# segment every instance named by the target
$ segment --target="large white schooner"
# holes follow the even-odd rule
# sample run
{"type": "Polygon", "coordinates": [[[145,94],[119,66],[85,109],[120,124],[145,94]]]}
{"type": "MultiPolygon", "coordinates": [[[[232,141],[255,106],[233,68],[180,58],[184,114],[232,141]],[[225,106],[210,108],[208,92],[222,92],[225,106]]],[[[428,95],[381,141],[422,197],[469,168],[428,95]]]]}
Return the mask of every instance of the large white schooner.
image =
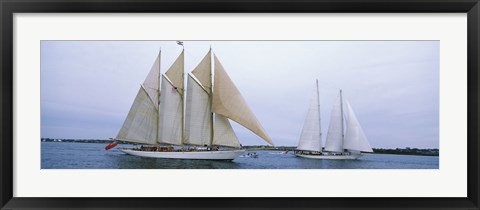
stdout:
{"type": "Polygon", "coordinates": [[[345,101],[346,109],[346,114],[344,110],[344,101],[341,90],[332,110],[329,128],[326,139],[325,146],[322,151],[322,138],[320,118],[320,103],[319,98],[318,79],[316,82],[316,91],[311,100],[310,105],[295,154],[299,157],[315,159],[357,159],[361,157],[363,152],[373,152],[365,135],[349,103],[345,101]]]}
{"type": "Polygon", "coordinates": [[[221,160],[233,160],[244,152],[230,123],[229,119],[234,121],[247,128],[270,144],[274,145],[263,128],[226,72],[217,57],[213,55],[214,65],[212,65],[212,52],[211,48],[199,64],[188,74],[187,83],[186,100],[184,100],[185,93],[184,82],[184,54],[183,50],[176,60],[164,74],[160,74],[161,53],[159,53],[147,77],[141,86],[124,123],[115,139],[145,145],[140,148],[118,148],[123,152],[130,155],[155,158],[194,159],[221,160]],[[215,73],[212,77],[212,68],[215,73]]]}

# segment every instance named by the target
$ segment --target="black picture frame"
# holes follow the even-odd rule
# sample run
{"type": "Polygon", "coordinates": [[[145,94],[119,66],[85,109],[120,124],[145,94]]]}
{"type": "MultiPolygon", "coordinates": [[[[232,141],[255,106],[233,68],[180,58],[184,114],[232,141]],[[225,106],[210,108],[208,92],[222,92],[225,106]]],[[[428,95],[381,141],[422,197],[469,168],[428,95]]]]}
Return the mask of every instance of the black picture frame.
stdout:
{"type": "Polygon", "coordinates": [[[140,0],[93,0],[89,1],[71,0],[0,0],[1,18],[1,83],[0,87],[1,109],[0,153],[1,157],[0,174],[0,203],[1,209],[65,209],[69,208],[82,209],[275,209],[437,209],[479,209],[479,151],[478,107],[479,85],[479,20],[480,6],[478,0],[357,0],[253,0],[249,1],[241,0],[140,0]],[[13,100],[13,13],[86,13],[200,13],[204,12],[223,13],[257,13],[261,12],[272,13],[288,12],[303,13],[460,13],[467,13],[468,41],[468,155],[467,197],[463,198],[279,198],[37,198],[13,197],[13,111],[15,107],[13,100]]]}

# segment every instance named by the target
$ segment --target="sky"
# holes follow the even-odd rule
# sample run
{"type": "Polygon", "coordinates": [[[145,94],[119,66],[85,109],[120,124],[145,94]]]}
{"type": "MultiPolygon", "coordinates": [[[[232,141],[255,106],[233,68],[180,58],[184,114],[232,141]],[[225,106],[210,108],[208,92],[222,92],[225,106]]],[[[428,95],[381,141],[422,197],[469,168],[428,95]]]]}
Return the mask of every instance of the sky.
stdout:
{"type": "MultiPolygon", "coordinates": [[[[249,106],[276,146],[293,146],[297,145],[311,97],[315,92],[315,79],[319,80],[322,137],[324,146],[332,108],[340,89],[353,108],[372,148],[439,148],[439,41],[184,41],[185,55],[185,73],[191,72],[211,47],[249,106]]],[[[41,41],[41,137],[46,138],[87,139],[106,139],[115,137],[120,130],[139,88],[147,75],[161,48],[161,72],[164,73],[183,49],[173,41],[41,41]]],[[[262,139],[237,123],[231,122],[242,145],[267,145],[262,139]]]]}

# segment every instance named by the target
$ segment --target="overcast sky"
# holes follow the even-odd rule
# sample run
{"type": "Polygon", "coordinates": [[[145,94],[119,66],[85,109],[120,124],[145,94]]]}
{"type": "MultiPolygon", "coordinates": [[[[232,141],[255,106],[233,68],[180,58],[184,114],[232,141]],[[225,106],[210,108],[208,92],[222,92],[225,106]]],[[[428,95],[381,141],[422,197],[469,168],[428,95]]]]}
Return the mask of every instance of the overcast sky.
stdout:
{"type": "MultiPolygon", "coordinates": [[[[315,88],[315,79],[319,79],[323,143],[325,139],[333,103],[341,88],[345,98],[349,101],[372,147],[379,148],[415,147],[420,148],[438,148],[439,142],[439,41],[185,41],[185,73],[190,72],[209,50],[210,45],[250,107],[276,146],[297,144],[309,104],[309,100],[315,88]]],[[[52,138],[93,139],[108,139],[116,136],[128,112],[140,85],[144,80],[160,49],[162,49],[161,72],[165,72],[183,48],[174,41],[41,41],[41,136],[52,138]]],[[[248,130],[233,122],[234,128],[242,145],[257,145],[266,143],[248,130]]]]}

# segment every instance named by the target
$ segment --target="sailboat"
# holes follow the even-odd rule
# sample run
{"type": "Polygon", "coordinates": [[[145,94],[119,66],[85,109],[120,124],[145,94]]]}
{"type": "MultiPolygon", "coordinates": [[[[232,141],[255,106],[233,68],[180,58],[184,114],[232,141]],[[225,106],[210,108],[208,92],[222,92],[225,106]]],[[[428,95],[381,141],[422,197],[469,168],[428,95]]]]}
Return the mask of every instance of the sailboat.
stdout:
{"type": "Polygon", "coordinates": [[[324,148],[322,148],[322,140],[320,110],[320,106],[318,80],[316,82],[316,91],[311,100],[309,109],[303,127],[295,154],[299,157],[315,159],[337,159],[341,160],[356,159],[360,158],[362,156],[362,152],[373,152],[354,112],[349,103],[343,99],[341,90],[332,110],[330,122],[324,148]],[[346,106],[346,114],[344,110],[344,103],[346,106]]]}
{"type": "Polygon", "coordinates": [[[144,157],[157,158],[187,159],[222,160],[233,160],[244,152],[238,139],[229,121],[234,121],[248,129],[263,139],[269,144],[274,145],[263,128],[248,106],[237,88],[226,72],[216,55],[210,50],[193,70],[187,74],[187,91],[184,90],[184,49],[164,74],[160,74],[160,64],[161,54],[160,51],[147,77],[141,86],[120,131],[115,139],[135,143],[142,144],[141,148],[118,148],[126,154],[144,157]],[[214,62],[212,66],[212,53],[214,62]]]}

